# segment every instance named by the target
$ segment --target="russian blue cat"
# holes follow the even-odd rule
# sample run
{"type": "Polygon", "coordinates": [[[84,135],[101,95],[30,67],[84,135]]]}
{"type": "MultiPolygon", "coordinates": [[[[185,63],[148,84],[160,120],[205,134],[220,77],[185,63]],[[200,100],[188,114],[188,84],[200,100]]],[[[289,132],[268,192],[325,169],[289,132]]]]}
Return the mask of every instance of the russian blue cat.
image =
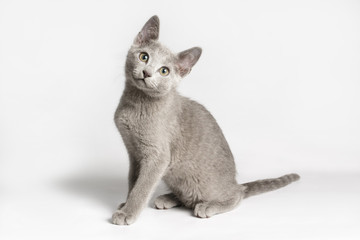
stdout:
{"type": "Polygon", "coordinates": [[[178,94],[176,87],[185,76],[189,73],[200,57],[202,50],[198,46],[179,53],[173,53],[158,41],[159,33],[159,20],[158,16],[153,16],[146,23],[135,39],[128,53],[126,61],[126,79],[125,88],[115,115],[115,122],[127,149],[130,161],[128,195],[126,202],[121,204],[112,217],[113,224],[126,225],[133,223],[147,204],[152,193],[162,178],[172,192],[161,196],[155,200],[155,207],[159,209],[166,209],[182,205],[193,210],[196,217],[205,218],[234,209],[239,204],[241,200],[250,196],[277,189],[299,179],[298,174],[290,174],[278,178],[262,180],[243,184],[238,184],[235,178],[236,172],[234,160],[228,144],[221,130],[213,116],[200,104],[178,94]]]}

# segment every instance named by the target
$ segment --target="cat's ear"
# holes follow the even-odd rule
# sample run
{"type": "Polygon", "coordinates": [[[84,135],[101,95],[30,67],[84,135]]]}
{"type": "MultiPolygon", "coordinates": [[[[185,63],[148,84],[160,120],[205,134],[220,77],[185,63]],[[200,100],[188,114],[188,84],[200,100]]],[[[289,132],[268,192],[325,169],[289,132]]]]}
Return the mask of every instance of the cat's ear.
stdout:
{"type": "Polygon", "coordinates": [[[184,51],[177,54],[177,66],[180,76],[183,77],[190,73],[190,72],[192,68],[196,63],[200,57],[202,52],[202,49],[198,47],[194,47],[184,51]]]}
{"type": "Polygon", "coordinates": [[[149,19],[138,34],[134,41],[135,46],[136,45],[140,45],[140,46],[150,42],[152,40],[157,40],[159,37],[159,32],[160,22],[158,16],[155,15],[149,19]]]}

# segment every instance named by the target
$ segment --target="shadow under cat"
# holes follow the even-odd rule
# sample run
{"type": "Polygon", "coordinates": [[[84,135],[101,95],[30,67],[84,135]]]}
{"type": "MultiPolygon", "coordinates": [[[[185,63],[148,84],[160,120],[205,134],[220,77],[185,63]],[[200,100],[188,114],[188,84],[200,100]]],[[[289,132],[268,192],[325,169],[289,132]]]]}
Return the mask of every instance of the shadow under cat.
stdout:
{"type": "MultiPolygon", "coordinates": [[[[57,187],[66,192],[70,194],[74,194],[83,198],[95,200],[106,207],[111,213],[116,210],[120,203],[125,202],[127,196],[128,188],[128,180],[126,174],[109,174],[109,171],[90,171],[86,171],[76,175],[61,179],[56,182],[57,187]]],[[[152,196],[147,206],[155,210],[154,201],[156,197],[165,193],[169,192],[165,184],[161,182],[152,196]]],[[[184,211],[188,211],[189,209],[183,208],[184,211]]],[[[107,219],[107,221],[111,222],[111,219],[107,219]]]]}

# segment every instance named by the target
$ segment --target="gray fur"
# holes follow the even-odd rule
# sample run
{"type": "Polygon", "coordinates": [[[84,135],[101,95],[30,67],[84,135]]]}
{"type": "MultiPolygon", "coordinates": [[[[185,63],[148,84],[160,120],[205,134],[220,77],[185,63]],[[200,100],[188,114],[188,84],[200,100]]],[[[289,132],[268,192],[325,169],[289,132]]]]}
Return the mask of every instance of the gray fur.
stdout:
{"type": "Polygon", "coordinates": [[[233,156],[222,132],[212,115],[200,104],[178,94],[176,87],[182,78],[188,74],[201,55],[201,49],[197,47],[175,54],[162,45],[157,41],[159,34],[159,20],[157,16],[153,16],[145,25],[134,41],[128,53],[126,63],[126,82],[124,91],[115,115],[115,123],[120,132],[127,149],[130,161],[129,180],[129,190],[127,199],[113,215],[112,220],[114,224],[124,225],[133,223],[147,203],[157,184],[163,179],[172,192],[158,197],[155,201],[155,207],[159,209],[166,209],[181,205],[193,209],[195,216],[203,218],[231,210],[237,206],[242,199],[260,193],[277,189],[286,185],[300,178],[295,173],[280,178],[257,181],[240,185],[235,180],[236,171],[233,156]],[[170,71],[169,76],[162,76],[159,71],[165,65],[170,71]],[[147,62],[140,61],[139,56],[143,51],[147,53],[149,57],[147,62]]]}

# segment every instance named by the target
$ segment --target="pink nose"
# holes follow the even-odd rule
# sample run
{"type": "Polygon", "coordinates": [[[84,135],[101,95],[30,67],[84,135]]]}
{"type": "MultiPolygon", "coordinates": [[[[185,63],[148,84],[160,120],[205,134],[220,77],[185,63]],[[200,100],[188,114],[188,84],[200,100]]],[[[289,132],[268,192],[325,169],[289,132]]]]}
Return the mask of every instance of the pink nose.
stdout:
{"type": "Polygon", "coordinates": [[[151,77],[151,75],[145,70],[143,70],[143,74],[144,78],[151,77]]]}

